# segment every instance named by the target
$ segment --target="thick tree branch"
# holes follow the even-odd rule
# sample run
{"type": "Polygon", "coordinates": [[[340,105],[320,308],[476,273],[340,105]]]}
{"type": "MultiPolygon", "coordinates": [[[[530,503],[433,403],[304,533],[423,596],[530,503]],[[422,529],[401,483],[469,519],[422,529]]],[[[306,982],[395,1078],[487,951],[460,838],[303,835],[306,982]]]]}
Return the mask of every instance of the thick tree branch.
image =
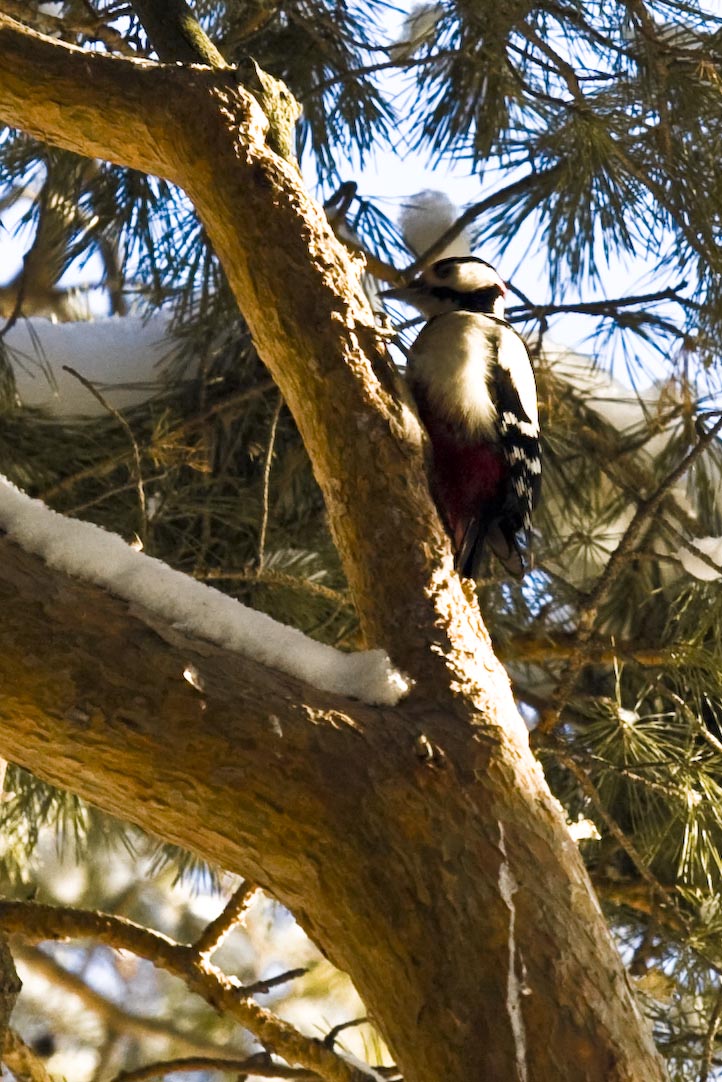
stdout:
{"type": "Polygon", "coordinates": [[[234,85],[239,116],[242,112],[241,101],[247,106],[245,135],[250,139],[262,139],[263,115],[255,100],[236,86],[230,73],[198,68],[183,69],[175,65],[160,65],[150,61],[113,57],[49,39],[27,28],[6,15],[0,13],[0,53],[4,59],[0,77],[0,114],[6,123],[25,130],[37,138],[88,157],[98,157],[178,181],[179,162],[173,158],[172,142],[175,138],[188,147],[188,109],[197,98],[193,86],[234,85]]]}
{"type": "Polygon", "coordinates": [[[348,970],[410,1077],[436,1079],[455,1047],[491,1064],[490,1078],[514,1057],[512,1037],[497,1006],[506,1002],[508,970],[499,963],[512,949],[531,993],[522,1003],[526,1038],[542,1065],[533,1080],[555,1076],[601,1082],[639,1077],[635,1057],[644,1055],[646,1077],[663,1078],[648,1052],[623,1050],[612,1035],[617,1031],[629,1040],[625,1018],[633,1008],[614,947],[605,939],[579,858],[555,805],[543,791],[539,769],[518,750],[507,752],[501,734],[464,723],[461,707],[415,704],[384,711],[320,694],[296,681],[206,643],[195,642],[98,589],[58,575],[8,542],[0,543],[0,682],[5,690],[0,712],[0,751],[54,785],[72,785],[74,791],[112,812],[272,889],[337,965],[348,970]],[[575,1074],[577,1062],[596,1061],[596,1047],[611,1041],[621,1059],[615,1072],[575,1074]],[[498,905],[498,875],[514,875],[515,936],[509,947],[509,896],[498,905]],[[562,1061],[547,1040],[553,1016],[578,1052],[562,1061]],[[455,1023],[433,993],[441,973],[455,1003],[455,1023]],[[437,760],[420,761],[414,751],[419,733],[443,753],[437,760]],[[600,955],[616,974],[613,998],[599,985],[600,955]],[[581,1000],[596,1003],[594,1024],[575,1022],[581,1000]],[[198,671],[204,691],[190,687],[181,674],[190,663],[198,671]],[[557,973],[553,1002],[546,986],[553,957],[557,973]],[[452,1043],[437,1040],[441,1023],[452,1043]],[[572,909],[563,904],[568,890],[576,900],[572,909]],[[569,887],[557,885],[561,867],[569,887]],[[491,822],[478,812],[492,808],[491,822]]]}
{"type": "MultiPolygon", "coordinates": [[[[181,182],[197,204],[259,349],[295,417],[320,482],[362,625],[370,644],[382,644],[430,695],[448,683],[448,672],[483,704],[489,701],[488,674],[496,665],[478,615],[467,606],[452,567],[449,543],[429,495],[422,466],[421,430],[404,399],[360,285],[360,269],[337,243],[323,215],[302,189],[297,172],[264,145],[265,120],[254,99],[236,86],[226,72],[161,66],[86,53],[45,39],[0,16],[0,47],[7,59],[0,73],[0,116],[34,134],[84,153],[107,157],[181,182]],[[429,629],[433,628],[436,650],[429,654],[429,629]],[[28,72],[47,74],[47,83],[28,72]]],[[[498,691],[508,683],[497,669],[498,691]]]]}
{"type": "Polygon", "coordinates": [[[161,60],[172,63],[176,61],[191,64],[203,64],[215,68],[227,67],[223,56],[204,32],[185,0],[132,0],[132,6],[138,14],[152,44],[161,60]]]}

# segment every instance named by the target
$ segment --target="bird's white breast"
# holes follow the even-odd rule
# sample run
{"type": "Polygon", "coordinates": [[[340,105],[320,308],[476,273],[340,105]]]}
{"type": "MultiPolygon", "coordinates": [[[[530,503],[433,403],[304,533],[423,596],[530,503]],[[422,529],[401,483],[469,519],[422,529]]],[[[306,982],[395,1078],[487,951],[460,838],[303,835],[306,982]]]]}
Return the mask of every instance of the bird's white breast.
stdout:
{"type": "Polygon", "coordinates": [[[499,349],[501,326],[483,314],[455,311],[437,317],[427,324],[416,339],[409,356],[409,380],[422,387],[430,407],[459,427],[471,438],[498,439],[497,410],[490,392],[490,382],[499,349]]]}

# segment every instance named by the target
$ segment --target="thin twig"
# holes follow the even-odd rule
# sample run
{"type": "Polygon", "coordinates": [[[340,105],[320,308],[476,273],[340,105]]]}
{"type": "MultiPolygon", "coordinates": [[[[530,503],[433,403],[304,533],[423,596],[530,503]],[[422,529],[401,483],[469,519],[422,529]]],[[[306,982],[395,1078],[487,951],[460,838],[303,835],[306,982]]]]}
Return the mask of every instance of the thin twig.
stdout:
{"type": "Polygon", "coordinates": [[[199,955],[193,946],[180,944],[166,936],[123,918],[98,912],[26,902],[0,900],[0,924],[7,934],[16,934],[30,941],[92,938],[112,948],[128,950],[181,979],[191,991],[250,1031],[263,1047],[271,1047],[289,1063],[296,1064],[320,1075],[328,1082],[368,1082],[368,1072],[325,1047],[321,1041],[310,1038],[248,997],[244,987],[237,978],[228,975],[199,955]]]}
{"type": "Polygon", "coordinates": [[[327,1033],[324,1039],[324,1044],[328,1047],[332,1049],[336,1042],[337,1037],[344,1031],[350,1028],[362,1025],[368,1023],[368,1017],[364,1016],[358,1018],[337,1024],[327,1033]]]}
{"type": "Polygon", "coordinates": [[[507,318],[516,320],[536,318],[543,316],[567,313],[597,315],[610,315],[620,308],[671,301],[696,309],[700,307],[695,301],[679,296],[679,290],[686,288],[686,283],[680,283],[679,287],[672,287],[653,293],[628,296],[619,298],[577,303],[537,305],[530,301],[507,308],[506,313],[507,318]]]}
{"type": "Polygon", "coordinates": [[[265,1053],[259,1053],[253,1056],[241,1059],[206,1057],[190,1057],[152,1063],[132,1070],[124,1071],[115,1076],[114,1082],[142,1082],[169,1074],[212,1071],[234,1073],[243,1076],[251,1075],[260,1077],[290,1079],[300,1082],[312,1082],[320,1077],[309,1071],[276,1063],[265,1053]]]}
{"type": "Polygon", "coordinates": [[[716,1039],[722,1016],[722,985],[719,985],[714,1004],[711,1012],[704,1043],[698,1082],[705,1082],[709,1079],[716,1039]]]}
{"type": "Polygon", "coordinates": [[[441,50],[428,56],[403,60],[388,60],[350,70],[327,79],[320,81],[310,88],[309,95],[319,94],[340,83],[355,81],[364,76],[391,69],[401,69],[405,71],[411,68],[428,66],[443,58],[455,56],[455,52],[451,50],[441,50]]]}
{"type": "Polygon", "coordinates": [[[554,699],[556,704],[540,722],[540,731],[547,732],[556,725],[572,693],[579,672],[585,663],[585,649],[593,634],[594,622],[600,607],[607,599],[619,574],[632,554],[634,547],[647,524],[660,507],[669,490],[676,484],[722,429],[722,416],[712,427],[700,436],[697,443],[659,485],[653,495],[647,499],[639,498],[636,512],[615,550],[608,561],[594,588],[585,598],[580,608],[577,635],[578,648],[572,657],[559,684],[554,699]]]}
{"type": "MultiPolygon", "coordinates": [[[[92,499],[63,508],[63,514],[69,517],[76,517],[86,511],[130,490],[135,490],[137,486],[136,480],[132,477],[131,480],[123,484],[106,489],[92,499]]],[[[162,481],[167,477],[168,471],[164,471],[146,478],[144,482],[148,486],[162,481]]]]}
{"type": "Polygon", "coordinates": [[[254,883],[243,881],[234,893],[220,914],[207,925],[193,945],[199,956],[210,958],[215,951],[220,948],[226,937],[243,918],[258,888],[254,883]]]}
{"type": "Polygon", "coordinates": [[[264,566],[266,537],[269,515],[269,498],[270,476],[276,436],[278,422],[283,402],[282,396],[279,391],[271,423],[264,466],[263,477],[262,502],[262,515],[259,533],[257,564],[258,572],[262,571],[264,566]]]}
{"type": "Polygon", "coordinates": [[[261,572],[250,570],[236,570],[212,569],[193,575],[201,581],[218,581],[259,583],[265,586],[294,589],[314,594],[323,599],[341,607],[348,606],[350,607],[352,603],[348,595],[343,592],[308,579],[304,579],[288,573],[265,570],[261,572]]]}
{"type": "Polygon", "coordinates": [[[119,1006],[88,985],[81,977],[65,968],[48,953],[36,947],[19,944],[13,947],[16,955],[21,962],[62,992],[64,999],[75,997],[85,1009],[100,1018],[107,1030],[134,1036],[140,1039],[151,1038],[157,1040],[171,1041],[176,1049],[188,1055],[213,1055],[218,1051],[212,1041],[194,1037],[191,1033],[185,1033],[177,1028],[169,1021],[134,1014],[119,1006]]]}
{"type": "Polygon", "coordinates": [[[562,165],[559,163],[543,171],[529,173],[468,208],[456,220],[423,254],[404,271],[405,281],[413,278],[416,274],[435,260],[451,242],[459,236],[465,228],[483,214],[497,206],[533,188],[535,184],[553,179],[562,169],[562,165]]]}
{"type": "MultiPolygon", "coordinates": [[[[274,386],[273,380],[268,379],[251,388],[240,391],[214,404],[201,414],[181,423],[160,436],[152,439],[146,449],[146,453],[152,453],[154,449],[203,428],[216,417],[234,411],[249,400],[264,394],[274,386]]],[[[125,463],[134,454],[130,451],[116,454],[82,469],[50,486],[39,497],[46,502],[50,502],[66,491],[91,478],[99,478],[111,472],[125,463]]]]}
{"type": "Polygon", "coordinates": [[[77,379],[96,399],[123,427],[127,433],[131,445],[135,469],[136,490],[138,497],[140,521],[139,526],[139,535],[145,548],[147,537],[148,522],[145,493],[142,472],[141,454],[131,426],[121,412],[111,405],[92,383],[69,365],[63,365],[63,369],[77,379]]]}
{"type": "Polygon", "coordinates": [[[274,988],[306,975],[308,971],[308,967],[296,967],[275,976],[264,979],[260,979],[248,985],[244,986],[244,994],[248,995],[267,994],[274,988]]]}
{"type": "Polygon", "coordinates": [[[557,760],[572,773],[583,791],[589,799],[608,830],[627,854],[641,876],[664,905],[671,908],[677,917],[684,923],[672,894],[663,887],[653,874],[632,841],[628,837],[609,813],[594,783],[587,773],[555,737],[549,742],[553,749],[557,760]]]}

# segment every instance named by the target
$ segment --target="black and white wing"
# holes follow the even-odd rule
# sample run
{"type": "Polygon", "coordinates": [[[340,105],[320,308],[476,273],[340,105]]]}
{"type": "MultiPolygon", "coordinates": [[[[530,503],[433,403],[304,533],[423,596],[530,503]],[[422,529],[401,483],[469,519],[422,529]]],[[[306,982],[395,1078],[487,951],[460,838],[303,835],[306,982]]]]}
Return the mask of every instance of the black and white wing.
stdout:
{"type": "Polygon", "coordinates": [[[499,438],[509,473],[507,496],[499,518],[498,526],[501,536],[496,539],[491,531],[488,536],[490,545],[504,563],[511,559],[521,560],[515,535],[524,530],[527,546],[531,543],[532,512],[539,500],[541,488],[541,453],[536,384],[527,348],[522,338],[509,325],[503,325],[500,329],[492,392],[497,409],[499,438]],[[497,543],[501,545],[501,552],[497,551],[497,543]]]}

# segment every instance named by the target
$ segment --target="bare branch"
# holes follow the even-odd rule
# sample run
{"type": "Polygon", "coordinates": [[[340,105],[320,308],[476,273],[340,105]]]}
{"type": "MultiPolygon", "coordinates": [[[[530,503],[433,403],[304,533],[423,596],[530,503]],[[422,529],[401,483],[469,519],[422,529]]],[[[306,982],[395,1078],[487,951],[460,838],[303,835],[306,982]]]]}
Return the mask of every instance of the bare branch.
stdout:
{"type": "Polygon", "coordinates": [[[561,172],[562,166],[557,164],[544,171],[529,173],[468,208],[425,252],[404,271],[404,279],[408,280],[435,260],[451,242],[461,234],[465,228],[488,211],[527,192],[531,192],[537,186],[548,183],[561,172]]]}
{"type": "Polygon", "coordinates": [[[77,975],[61,965],[48,953],[39,948],[17,943],[13,948],[20,962],[69,995],[75,997],[85,1008],[101,1018],[110,1029],[140,1037],[164,1038],[172,1042],[175,1047],[193,1056],[212,1056],[217,1054],[218,1048],[210,1041],[205,1041],[181,1030],[162,1020],[134,1014],[124,1009],[89,986],[77,975]]]}
{"type": "Polygon", "coordinates": [[[365,1016],[337,1024],[325,1035],[324,1042],[328,1047],[333,1048],[339,1035],[347,1029],[359,1026],[367,1023],[369,1019],[365,1016]]]}
{"type": "Polygon", "coordinates": [[[54,1082],[41,1059],[14,1029],[10,1028],[6,1031],[2,1061],[5,1065],[20,1082],[54,1082]]]}
{"type": "Polygon", "coordinates": [[[263,572],[265,557],[265,546],[269,515],[269,500],[270,476],[274,452],[276,434],[278,422],[283,404],[283,399],[279,392],[271,420],[263,472],[262,495],[262,512],[258,543],[257,568],[259,573],[263,572]]]}
{"type": "Polygon", "coordinates": [[[698,1082],[707,1082],[710,1076],[717,1034],[722,1018],[722,986],[719,985],[709,1020],[705,1037],[698,1082]]]}
{"type": "Polygon", "coordinates": [[[618,309],[654,304],[669,300],[677,303],[684,307],[699,309],[699,304],[693,300],[681,296],[679,291],[687,286],[685,282],[680,285],[652,293],[635,295],[595,301],[564,304],[537,305],[530,301],[508,308],[506,313],[510,321],[520,321],[524,319],[538,319],[552,315],[569,313],[595,315],[614,315],[618,309]]]}
{"type": "Polygon", "coordinates": [[[244,1077],[248,1075],[269,1078],[291,1079],[295,1082],[314,1082],[320,1077],[310,1071],[286,1066],[275,1062],[265,1053],[259,1053],[253,1056],[240,1059],[195,1056],[186,1058],[155,1062],[136,1069],[120,1072],[112,1082],[145,1082],[149,1079],[156,1079],[168,1074],[213,1071],[232,1073],[244,1077]]]}
{"type": "Polygon", "coordinates": [[[258,888],[254,883],[243,881],[234,893],[220,914],[214,920],[209,923],[193,945],[199,956],[209,958],[220,947],[234,927],[241,923],[258,888]]]}
{"type": "Polygon", "coordinates": [[[285,971],[272,977],[258,980],[249,985],[245,986],[245,994],[249,995],[266,994],[274,988],[306,975],[309,970],[305,967],[299,967],[285,971]]]}
{"type": "Polygon", "coordinates": [[[64,365],[63,369],[73,376],[92,394],[105,410],[119,422],[126,432],[131,445],[134,463],[135,485],[138,498],[139,522],[139,535],[144,546],[147,540],[147,534],[148,520],[140,450],[130,424],[120,411],[110,404],[93,383],[70,366],[64,365]]]}
{"type": "Polygon", "coordinates": [[[367,1082],[366,1074],[326,1048],[322,1042],[305,1037],[292,1026],[250,1000],[246,989],[233,977],[228,976],[197,953],[193,947],[175,943],[169,937],[136,924],[126,919],[102,913],[22,902],[0,900],[0,923],[8,934],[17,934],[31,941],[90,937],[115,949],[129,950],[182,980],[190,990],[249,1030],[263,1045],[276,1051],[291,1065],[298,1064],[320,1075],[329,1082],[367,1082]]]}
{"type": "Polygon", "coordinates": [[[221,53],[205,33],[185,0],[132,0],[132,5],[141,20],[151,42],[161,60],[168,62],[178,62],[192,64],[204,64],[214,68],[224,68],[228,66],[221,53]]]}
{"type": "Polygon", "coordinates": [[[259,574],[255,569],[237,570],[220,568],[198,573],[195,577],[202,581],[218,581],[254,583],[282,589],[293,589],[309,593],[340,607],[352,607],[352,602],[348,594],[313,580],[282,572],[265,570],[259,574]]]}
{"type": "MultiPolygon", "coordinates": [[[[538,635],[532,632],[516,635],[498,647],[498,654],[503,662],[522,661],[540,664],[568,659],[574,656],[579,648],[578,636],[575,632],[538,635]]],[[[643,647],[631,642],[593,638],[584,644],[585,661],[601,664],[611,664],[615,659],[626,658],[644,667],[654,667],[669,664],[673,652],[672,648],[659,648],[643,647]]]]}

